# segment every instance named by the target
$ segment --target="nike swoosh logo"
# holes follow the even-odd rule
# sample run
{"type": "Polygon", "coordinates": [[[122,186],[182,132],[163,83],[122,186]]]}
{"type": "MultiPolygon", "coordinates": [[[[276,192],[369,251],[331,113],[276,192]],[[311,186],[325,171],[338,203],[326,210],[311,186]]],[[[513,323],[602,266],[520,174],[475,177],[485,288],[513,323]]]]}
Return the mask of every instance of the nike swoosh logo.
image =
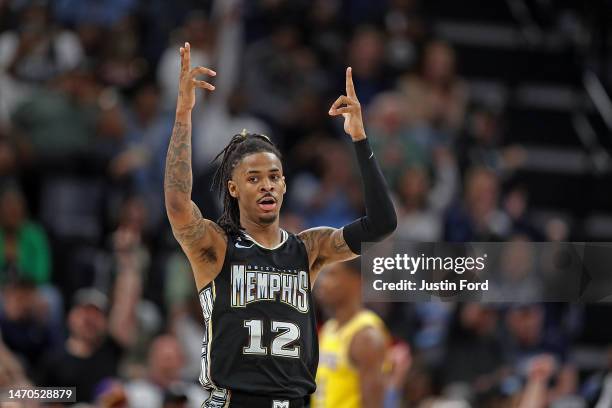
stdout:
{"type": "Polygon", "coordinates": [[[248,246],[243,245],[237,242],[235,244],[236,249],[237,248],[244,249],[248,249],[252,247],[253,247],[254,244],[252,244],[248,246]]]}

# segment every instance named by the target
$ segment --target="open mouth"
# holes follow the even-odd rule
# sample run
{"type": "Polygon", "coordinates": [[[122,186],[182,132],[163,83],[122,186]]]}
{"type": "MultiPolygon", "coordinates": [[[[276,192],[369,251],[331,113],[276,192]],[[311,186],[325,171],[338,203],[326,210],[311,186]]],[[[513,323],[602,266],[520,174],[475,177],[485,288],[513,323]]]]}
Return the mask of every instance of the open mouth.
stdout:
{"type": "Polygon", "coordinates": [[[264,211],[273,211],[276,207],[277,204],[275,199],[270,196],[268,196],[263,198],[258,201],[258,206],[264,211]]]}

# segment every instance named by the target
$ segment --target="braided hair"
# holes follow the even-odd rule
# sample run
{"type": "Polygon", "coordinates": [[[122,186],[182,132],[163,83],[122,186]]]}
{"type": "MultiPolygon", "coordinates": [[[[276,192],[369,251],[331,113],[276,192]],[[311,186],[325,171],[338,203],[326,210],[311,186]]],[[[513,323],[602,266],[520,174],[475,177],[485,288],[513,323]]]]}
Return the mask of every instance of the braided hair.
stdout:
{"type": "Polygon", "coordinates": [[[241,133],[233,136],[228,144],[213,160],[214,162],[221,157],[220,165],[214,175],[212,189],[216,189],[219,195],[223,200],[223,211],[217,222],[220,227],[229,235],[241,235],[240,216],[238,202],[237,198],[231,196],[228,187],[228,181],[231,180],[233,171],[243,158],[248,155],[261,152],[267,152],[275,154],[281,160],[281,155],[278,149],[267,136],[259,134],[248,133],[244,129],[241,133]]]}

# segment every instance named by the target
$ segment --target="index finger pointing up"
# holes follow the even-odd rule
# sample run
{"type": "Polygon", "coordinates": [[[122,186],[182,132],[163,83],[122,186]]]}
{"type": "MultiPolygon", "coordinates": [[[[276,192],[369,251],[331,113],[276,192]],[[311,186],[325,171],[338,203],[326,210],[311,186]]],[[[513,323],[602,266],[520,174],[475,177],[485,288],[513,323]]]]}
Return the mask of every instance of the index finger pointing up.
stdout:
{"type": "Polygon", "coordinates": [[[353,82],[352,75],[352,68],[348,67],[346,71],[346,93],[348,97],[355,98],[356,94],[353,82]]]}
{"type": "Polygon", "coordinates": [[[181,70],[184,72],[188,72],[190,69],[190,43],[186,42],[184,47],[180,49],[182,50],[181,57],[181,70]]]}

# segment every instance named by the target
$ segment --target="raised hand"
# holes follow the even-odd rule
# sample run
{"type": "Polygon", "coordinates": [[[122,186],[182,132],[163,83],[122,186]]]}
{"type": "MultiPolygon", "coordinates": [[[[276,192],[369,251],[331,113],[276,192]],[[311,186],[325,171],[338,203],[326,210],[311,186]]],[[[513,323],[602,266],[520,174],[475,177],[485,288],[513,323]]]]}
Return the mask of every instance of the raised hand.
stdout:
{"type": "Polygon", "coordinates": [[[342,115],[344,118],[344,131],[351,136],[352,140],[355,141],[361,140],[366,138],[363,122],[361,108],[359,101],[357,98],[352,77],[352,68],[348,67],[346,71],[346,95],[340,95],[332,105],[329,111],[329,116],[335,116],[342,115]]]}
{"type": "Polygon", "coordinates": [[[191,111],[195,104],[195,89],[198,88],[207,89],[214,92],[215,87],[211,84],[205,81],[196,79],[197,76],[204,75],[215,76],[216,72],[208,68],[200,66],[190,69],[190,45],[187,41],[184,46],[180,48],[181,63],[181,67],[179,85],[179,91],[177,103],[177,111],[191,111]]]}

